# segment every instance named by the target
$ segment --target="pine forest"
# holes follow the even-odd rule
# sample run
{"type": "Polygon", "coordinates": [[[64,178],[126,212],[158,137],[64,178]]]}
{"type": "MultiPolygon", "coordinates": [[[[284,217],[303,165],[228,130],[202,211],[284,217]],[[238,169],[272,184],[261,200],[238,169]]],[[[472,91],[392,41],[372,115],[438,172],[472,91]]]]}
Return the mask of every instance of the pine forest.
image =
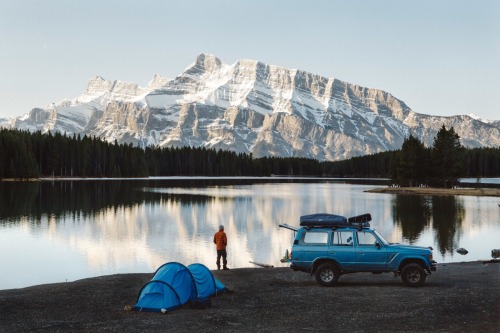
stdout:
{"type": "Polygon", "coordinates": [[[314,159],[269,157],[255,158],[250,154],[237,153],[229,151],[190,147],[174,148],[149,147],[144,149],[128,144],[109,143],[95,137],[68,136],[58,133],[47,133],[0,129],[0,179],[26,179],[42,177],[81,177],[86,178],[101,177],[118,178],[160,176],[295,176],[354,178],[390,178],[390,183],[402,186],[420,186],[453,187],[462,178],[500,177],[500,147],[492,148],[466,148],[461,145],[459,136],[452,129],[447,129],[443,126],[436,136],[432,147],[425,147],[422,142],[412,136],[405,139],[401,149],[348,159],[343,161],[321,162],[314,159]]]}

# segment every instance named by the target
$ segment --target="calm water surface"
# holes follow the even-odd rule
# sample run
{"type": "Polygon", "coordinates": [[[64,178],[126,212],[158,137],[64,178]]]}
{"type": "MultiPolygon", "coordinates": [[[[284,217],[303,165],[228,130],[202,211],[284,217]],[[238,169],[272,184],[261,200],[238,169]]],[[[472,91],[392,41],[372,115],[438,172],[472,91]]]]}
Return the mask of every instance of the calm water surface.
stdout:
{"type": "Polygon", "coordinates": [[[229,238],[228,259],[230,268],[255,267],[249,260],[284,267],[279,261],[291,244],[294,232],[278,228],[278,224],[285,223],[297,226],[300,215],[322,212],[351,216],[370,212],[373,218],[372,225],[389,241],[434,247],[434,259],[439,263],[491,259],[491,249],[500,248],[500,198],[459,196],[444,197],[376,194],[363,192],[378,186],[342,183],[331,180],[247,179],[213,179],[189,178],[182,179],[94,180],[26,182],[0,182],[0,263],[2,267],[0,278],[0,289],[18,288],[37,284],[70,281],[82,278],[116,273],[153,272],[165,262],[176,261],[187,265],[196,262],[203,263],[211,269],[215,269],[215,251],[212,239],[219,224],[224,224],[229,238]],[[455,251],[462,246],[470,252],[464,257],[455,251]]]}

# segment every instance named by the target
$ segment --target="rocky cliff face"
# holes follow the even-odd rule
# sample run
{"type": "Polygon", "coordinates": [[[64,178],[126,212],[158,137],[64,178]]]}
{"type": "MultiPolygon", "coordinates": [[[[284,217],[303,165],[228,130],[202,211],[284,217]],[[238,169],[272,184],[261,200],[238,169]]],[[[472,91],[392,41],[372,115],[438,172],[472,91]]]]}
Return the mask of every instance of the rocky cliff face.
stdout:
{"type": "Polygon", "coordinates": [[[73,101],[66,100],[43,109],[35,108],[28,115],[11,120],[9,126],[21,129],[64,132],[97,136],[112,142],[131,143],[144,147],[148,145],[205,147],[251,153],[255,156],[307,157],[322,160],[335,160],[400,148],[405,137],[411,134],[430,146],[440,126],[453,127],[460,136],[464,145],[469,147],[500,146],[500,122],[490,122],[467,116],[441,117],[414,113],[405,103],[384,91],[362,87],[335,79],[323,77],[299,70],[291,70],[251,60],[241,60],[229,66],[213,55],[201,54],[182,74],[171,80],[156,75],[146,88],[119,81],[107,81],[100,77],[91,79],[85,92],[73,101]]]}

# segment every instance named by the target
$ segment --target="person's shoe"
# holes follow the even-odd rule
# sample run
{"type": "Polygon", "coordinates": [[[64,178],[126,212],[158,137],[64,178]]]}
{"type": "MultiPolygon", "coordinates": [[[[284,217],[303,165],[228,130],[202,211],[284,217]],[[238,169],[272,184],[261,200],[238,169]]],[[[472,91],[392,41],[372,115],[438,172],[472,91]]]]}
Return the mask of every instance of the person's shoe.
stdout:
{"type": "Polygon", "coordinates": [[[229,270],[229,268],[228,267],[224,267],[223,270],[229,270]]]}

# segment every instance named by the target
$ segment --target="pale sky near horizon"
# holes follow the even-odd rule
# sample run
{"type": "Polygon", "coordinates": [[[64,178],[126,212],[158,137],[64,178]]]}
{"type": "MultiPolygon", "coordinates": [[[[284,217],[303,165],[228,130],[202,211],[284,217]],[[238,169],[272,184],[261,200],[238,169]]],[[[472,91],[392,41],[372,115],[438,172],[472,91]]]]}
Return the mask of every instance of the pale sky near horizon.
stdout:
{"type": "Polygon", "coordinates": [[[302,70],[366,87],[384,90],[402,100],[417,113],[448,116],[473,113],[482,118],[500,120],[500,108],[496,100],[500,92],[500,0],[428,0],[412,1],[390,0],[246,0],[184,0],[180,1],[160,0],[0,0],[0,118],[21,116],[35,107],[44,107],[53,102],[75,98],[85,91],[88,80],[98,75],[108,80],[120,80],[146,86],[155,73],[172,79],[193,62],[200,53],[214,54],[229,65],[240,59],[253,59],[277,66],[302,70]]]}

